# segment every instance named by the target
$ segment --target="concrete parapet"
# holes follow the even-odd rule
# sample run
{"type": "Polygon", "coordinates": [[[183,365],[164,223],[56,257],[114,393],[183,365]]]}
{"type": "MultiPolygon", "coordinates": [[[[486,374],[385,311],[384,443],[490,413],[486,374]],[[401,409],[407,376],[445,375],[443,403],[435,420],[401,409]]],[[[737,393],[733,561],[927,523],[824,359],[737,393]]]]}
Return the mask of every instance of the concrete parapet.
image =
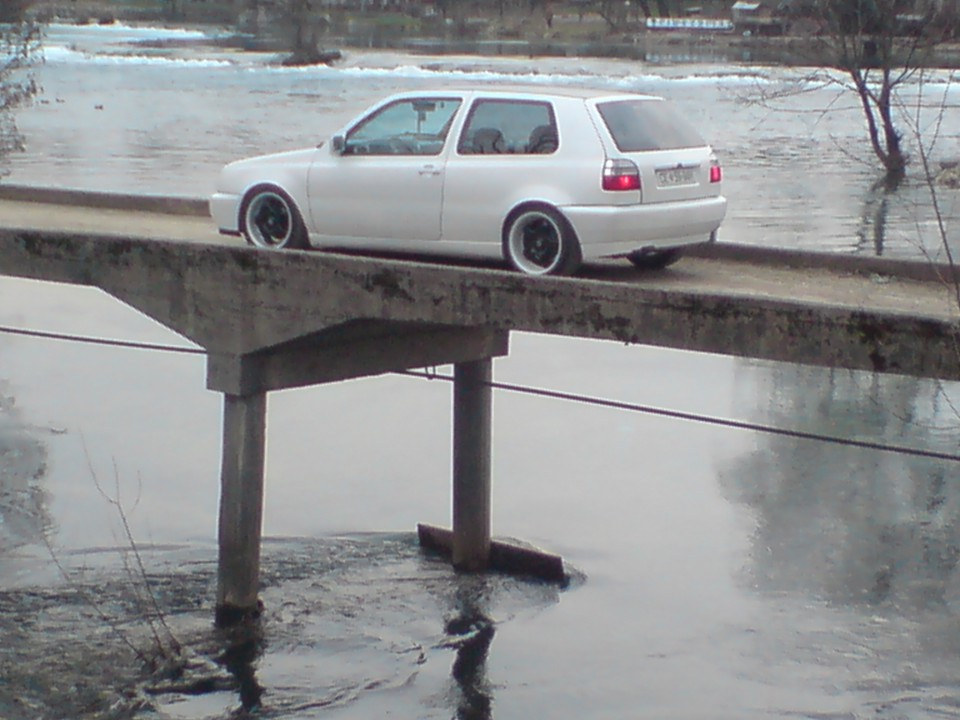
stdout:
{"type": "MultiPolygon", "coordinates": [[[[890,278],[915,280],[925,282],[938,281],[949,282],[960,280],[960,268],[919,258],[915,259],[892,258],[858,254],[803,250],[721,241],[689,247],[685,255],[694,258],[786,268],[883,275],[890,278]]],[[[205,217],[209,216],[208,199],[198,197],[127,194],[85,190],[11,184],[0,182],[0,200],[65,206],[77,208],[105,209],[193,217],[205,217]]],[[[131,234],[136,234],[135,228],[131,228],[131,234]]]]}
{"type": "Polygon", "coordinates": [[[920,258],[915,260],[839,253],[809,251],[733,243],[718,242],[691,247],[685,256],[729,262],[735,262],[772,267],[881,275],[890,278],[913,280],[924,282],[951,282],[960,280],[960,268],[944,263],[938,263],[920,258]]]}
{"type": "Polygon", "coordinates": [[[104,209],[149,212],[164,214],[190,216],[205,216],[209,214],[208,202],[205,198],[183,197],[137,194],[106,193],[97,191],[24,185],[12,185],[0,182],[0,200],[6,200],[104,209]]]}

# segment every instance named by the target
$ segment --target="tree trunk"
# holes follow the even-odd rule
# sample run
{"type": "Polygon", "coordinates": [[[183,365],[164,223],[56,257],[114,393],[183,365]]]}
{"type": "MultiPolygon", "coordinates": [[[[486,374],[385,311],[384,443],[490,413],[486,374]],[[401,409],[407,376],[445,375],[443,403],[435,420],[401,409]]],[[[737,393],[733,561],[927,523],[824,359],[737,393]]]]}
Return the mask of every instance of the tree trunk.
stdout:
{"type": "Polygon", "coordinates": [[[184,15],[183,0],[168,0],[167,5],[167,10],[166,14],[167,20],[171,20],[174,21],[183,19],[184,15]]]}
{"type": "Polygon", "coordinates": [[[849,73],[853,80],[860,99],[867,125],[870,142],[875,155],[884,167],[888,183],[897,184],[906,174],[907,158],[901,146],[901,134],[896,128],[893,117],[892,98],[892,85],[889,68],[883,71],[883,77],[879,94],[875,94],[868,85],[868,71],[860,68],[850,68],[849,73]]]}
{"type": "Polygon", "coordinates": [[[24,14],[27,8],[32,3],[27,0],[3,0],[0,3],[0,23],[16,23],[20,21],[24,18],[24,14]]]}
{"type": "Polygon", "coordinates": [[[885,68],[883,72],[883,82],[877,106],[882,125],[886,154],[885,166],[888,178],[898,181],[905,175],[907,160],[901,146],[901,133],[896,129],[893,118],[891,74],[889,68],[885,68]]]}

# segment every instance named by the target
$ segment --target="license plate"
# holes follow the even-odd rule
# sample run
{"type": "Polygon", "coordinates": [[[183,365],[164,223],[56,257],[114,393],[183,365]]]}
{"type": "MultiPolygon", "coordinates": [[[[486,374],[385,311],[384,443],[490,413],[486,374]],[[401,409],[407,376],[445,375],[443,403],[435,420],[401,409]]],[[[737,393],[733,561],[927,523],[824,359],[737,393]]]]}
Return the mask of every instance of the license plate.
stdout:
{"type": "Polygon", "coordinates": [[[657,183],[658,187],[670,187],[696,184],[696,167],[676,167],[656,170],[657,183]]]}

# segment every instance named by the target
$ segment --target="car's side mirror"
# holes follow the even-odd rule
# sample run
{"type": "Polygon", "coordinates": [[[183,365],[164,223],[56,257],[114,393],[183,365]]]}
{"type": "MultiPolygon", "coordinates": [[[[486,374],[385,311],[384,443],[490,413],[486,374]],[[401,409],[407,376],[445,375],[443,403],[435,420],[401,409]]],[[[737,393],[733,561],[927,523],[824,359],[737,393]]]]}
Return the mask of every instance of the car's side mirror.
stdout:
{"type": "Polygon", "coordinates": [[[332,139],[332,148],[335,153],[343,155],[345,148],[345,137],[342,135],[335,135],[332,139]]]}

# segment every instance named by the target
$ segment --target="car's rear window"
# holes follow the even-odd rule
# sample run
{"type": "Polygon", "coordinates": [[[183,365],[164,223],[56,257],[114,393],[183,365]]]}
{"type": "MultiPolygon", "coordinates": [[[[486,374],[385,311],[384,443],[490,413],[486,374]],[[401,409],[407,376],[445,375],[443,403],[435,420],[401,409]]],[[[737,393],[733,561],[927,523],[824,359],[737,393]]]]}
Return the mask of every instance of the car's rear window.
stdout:
{"type": "Polygon", "coordinates": [[[705,146],[706,142],[695,129],[691,126],[666,102],[656,99],[621,100],[598,103],[597,108],[618,148],[621,152],[635,152],[678,149],[705,146]]]}

